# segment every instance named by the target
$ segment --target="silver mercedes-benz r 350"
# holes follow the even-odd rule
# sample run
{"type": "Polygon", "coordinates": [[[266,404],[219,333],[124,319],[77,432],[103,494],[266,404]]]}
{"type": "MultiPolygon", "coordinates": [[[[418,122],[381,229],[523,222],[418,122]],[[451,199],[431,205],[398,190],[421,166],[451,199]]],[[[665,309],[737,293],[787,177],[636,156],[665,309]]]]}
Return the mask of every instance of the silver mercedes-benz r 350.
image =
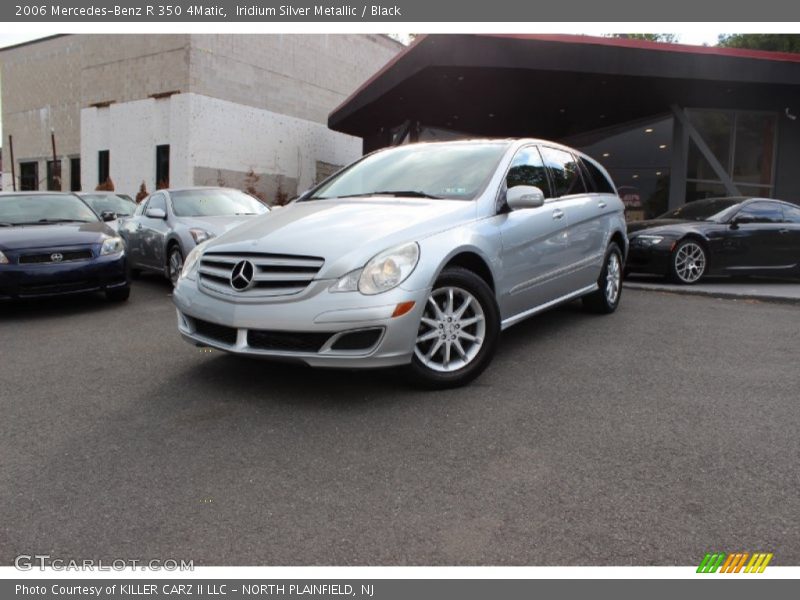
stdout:
{"type": "Polygon", "coordinates": [[[572,149],[546,140],[476,140],[402,145],[368,154],[286,205],[197,246],[187,257],[174,294],[180,333],[192,343],[243,355],[300,361],[312,366],[352,368],[406,366],[417,381],[438,388],[462,385],[477,377],[491,361],[501,330],[555,305],[580,297],[588,310],[612,314],[620,302],[622,273],[627,247],[624,207],[606,170],[592,159],[572,149]]]}

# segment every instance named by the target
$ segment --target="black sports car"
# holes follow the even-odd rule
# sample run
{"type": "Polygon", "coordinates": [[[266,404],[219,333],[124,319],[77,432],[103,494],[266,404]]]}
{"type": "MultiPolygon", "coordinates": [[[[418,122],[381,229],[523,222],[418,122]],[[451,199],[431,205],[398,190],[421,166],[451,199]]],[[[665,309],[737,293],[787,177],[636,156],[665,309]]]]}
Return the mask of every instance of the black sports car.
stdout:
{"type": "Polygon", "coordinates": [[[759,198],[732,197],[694,201],[654,219],[628,223],[630,248],[626,266],[626,272],[664,274],[681,284],[697,283],[704,275],[751,275],[800,276],[800,206],[783,201],[759,198]]]}

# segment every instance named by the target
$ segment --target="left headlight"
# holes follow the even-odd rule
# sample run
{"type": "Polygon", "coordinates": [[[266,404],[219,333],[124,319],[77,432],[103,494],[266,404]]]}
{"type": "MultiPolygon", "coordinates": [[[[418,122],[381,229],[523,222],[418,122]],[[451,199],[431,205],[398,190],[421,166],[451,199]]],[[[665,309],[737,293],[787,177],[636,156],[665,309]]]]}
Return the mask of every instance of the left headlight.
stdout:
{"type": "Polygon", "coordinates": [[[361,270],[353,271],[343,276],[331,287],[331,291],[358,291],[366,295],[373,295],[388,291],[399,285],[409,277],[418,263],[420,253],[418,244],[414,242],[389,249],[373,257],[361,270]]]}
{"type": "Polygon", "coordinates": [[[101,248],[100,255],[110,255],[122,253],[124,250],[124,240],[120,237],[111,237],[104,240],[101,248]]]}
{"type": "Polygon", "coordinates": [[[636,237],[642,244],[646,245],[653,246],[660,243],[664,238],[664,236],[643,234],[636,237]]]}
{"type": "Polygon", "coordinates": [[[2,251],[0,251],[0,264],[9,264],[9,261],[2,251]]]}
{"type": "Polygon", "coordinates": [[[199,244],[189,252],[184,262],[182,270],[180,275],[180,279],[188,278],[192,280],[196,272],[202,252],[206,242],[204,242],[199,244]]]}
{"type": "Polygon", "coordinates": [[[196,244],[202,243],[215,237],[214,234],[200,228],[190,228],[189,231],[196,244]]]}

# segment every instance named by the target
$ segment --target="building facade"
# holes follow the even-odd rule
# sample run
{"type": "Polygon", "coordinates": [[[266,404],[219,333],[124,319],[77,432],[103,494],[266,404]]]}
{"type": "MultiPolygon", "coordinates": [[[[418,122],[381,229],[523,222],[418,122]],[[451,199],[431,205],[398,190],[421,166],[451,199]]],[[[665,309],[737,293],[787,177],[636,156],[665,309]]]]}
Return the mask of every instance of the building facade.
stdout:
{"type": "Polygon", "coordinates": [[[800,86],[800,55],[725,48],[686,46],[626,39],[560,35],[456,35],[423,35],[331,112],[328,123],[332,129],[364,138],[364,151],[409,141],[480,137],[533,137],[557,140],[587,152],[609,169],[632,218],[653,217],[686,202],[708,197],[743,195],[778,198],[800,203],[800,86]]]}
{"type": "MultiPolygon", "coordinates": [[[[56,36],[0,50],[4,152],[7,158],[13,147],[16,189],[91,190],[111,178],[117,191],[135,195],[143,182],[149,192],[160,186],[223,185],[253,190],[271,202],[290,197],[362,154],[360,138],[327,129],[328,112],[402,49],[402,45],[382,35],[270,35],[168,34],[164,35],[70,35],[56,36]]],[[[12,189],[11,160],[4,162],[6,189],[12,189]]]]}

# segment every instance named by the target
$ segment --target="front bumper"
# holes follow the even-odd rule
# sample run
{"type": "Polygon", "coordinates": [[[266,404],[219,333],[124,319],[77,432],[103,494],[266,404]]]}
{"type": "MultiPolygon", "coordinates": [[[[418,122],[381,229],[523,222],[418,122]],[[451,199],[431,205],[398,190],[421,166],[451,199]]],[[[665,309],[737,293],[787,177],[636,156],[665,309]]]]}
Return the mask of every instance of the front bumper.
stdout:
{"type": "Polygon", "coordinates": [[[429,290],[408,291],[399,287],[382,294],[366,296],[356,292],[332,293],[327,290],[333,282],[329,280],[314,281],[302,293],[255,302],[220,297],[202,291],[195,280],[182,279],[174,291],[173,299],[178,311],[178,330],[185,340],[199,346],[207,346],[235,354],[271,359],[295,361],[318,367],[359,368],[374,368],[408,364],[412,358],[420,321],[429,290]],[[414,302],[414,307],[401,317],[391,317],[397,305],[409,301],[414,302]],[[363,344],[340,342],[345,338],[349,341],[365,340],[363,344]],[[347,336],[359,332],[362,336],[347,336]]]}
{"type": "Polygon", "coordinates": [[[626,262],[626,270],[635,273],[646,273],[664,275],[668,275],[670,268],[671,248],[672,240],[667,240],[655,245],[645,245],[639,242],[634,237],[629,244],[629,250],[626,262]]]}
{"type": "Polygon", "coordinates": [[[90,259],[59,263],[31,264],[20,264],[14,261],[9,264],[0,265],[0,300],[11,300],[85,293],[120,288],[129,284],[126,255],[122,254],[101,256],[90,259]]]}

